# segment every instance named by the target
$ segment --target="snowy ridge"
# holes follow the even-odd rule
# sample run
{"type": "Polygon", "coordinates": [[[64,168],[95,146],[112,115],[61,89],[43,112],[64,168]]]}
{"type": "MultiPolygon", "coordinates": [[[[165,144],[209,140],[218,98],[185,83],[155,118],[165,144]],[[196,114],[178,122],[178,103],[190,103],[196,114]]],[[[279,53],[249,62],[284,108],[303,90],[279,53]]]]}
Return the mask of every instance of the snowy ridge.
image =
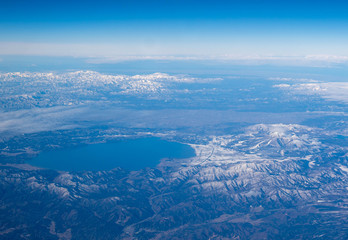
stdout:
{"type": "MultiPolygon", "coordinates": [[[[196,239],[197,228],[208,229],[218,236],[224,236],[225,229],[232,229],[242,234],[253,234],[257,240],[267,230],[282,231],[287,224],[295,219],[311,226],[315,221],[319,221],[316,227],[328,222],[346,220],[348,215],[347,188],[348,180],[347,147],[333,146],[329,148],[319,141],[320,129],[310,128],[305,126],[292,124],[259,124],[246,128],[242,133],[235,135],[212,136],[198,144],[189,144],[196,150],[196,157],[177,160],[163,160],[157,168],[128,172],[119,168],[108,171],[60,172],[38,169],[23,170],[23,166],[2,166],[0,173],[0,185],[12,191],[3,191],[4,209],[22,218],[30,206],[48,206],[24,216],[29,219],[62,219],[61,209],[67,209],[63,223],[68,225],[55,225],[55,231],[64,232],[69,227],[80,223],[77,233],[84,227],[86,231],[95,225],[86,225],[86,209],[90,214],[88,220],[92,219],[94,223],[105,224],[106,233],[116,228],[118,236],[114,239],[139,239],[149,233],[154,235],[149,239],[180,239],[182,231],[186,231],[190,239],[196,239]],[[21,201],[26,203],[18,206],[18,213],[13,212],[12,201],[19,198],[13,196],[13,192],[29,197],[21,201]],[[284,150],[285,155],[274,156],[274,149],[284,150]],[[255,229],[255,233],[250,233],[250,225],[255,229]],[[301,151],[301,157],[294,154],[301,151]],[[38,203],[34,199],[41,199],[38,203]],[[336,154],[341,151],[341,155],[336,154]]],[[[337,228],[333,228],[333,234],[337,234],[337,228]]],[[[48,226],[53,224],[47,220],[48,226]]],[[[107,234],[105,239],[111,238],[107,234]]],[[[329,228],[324,228],[327,233],[329,228]]]]}
{"type": "Polygon", "coordinates": [[[286,201],[311,199],[316,198],[331,191],[331,185],[323,186],[320,179],[326,175],[336,178],[341,178],[342,182],[334,182],[343,190],[347,175],[344,166],[340,165],[343,175],[336,176],[335,169],[326,168],[322,170],[320,164],[316,164],[315,155],[321,149],[326,147],[315,138],[321,132],[317,129],[295,124],[259,124],[247,128],[245,132],[239,135],[214,136],[208,144],[202,145],[192,144],[197,156],[187,161],[173,173],[170,178],[172,182],[184,183],[194,191],[205,193],[212,191],[221,194],[232,194],[234,201],[245,201],[250,196],[259,197],[263,194],[270,196],[269,200],[286,201]],[[276,148],[279,154],[275,157],[274,152],[276,148]]]}
{"type": "Polygon", "coordinates": [[[129,95],[137,97],[164,98],[168,98],[170,94],[172,85],[183,83],[193,83],[219,81],[219,78],[195,78],[182,75],[170,75],[163,73],[156,73],[144,75],[136,75],[132,76],[124,75],[112,75],[104,74],[92,71],[78,71],[66,73],[44,73],[36,72],[32,73],[26,72],[0,73],[0,101],[4,107],[10,104],[9,108],[18,107],[16,108],[39,107],[58,105],[73,105],[85,102],[98,101],[119,101],[118,97],[129,95]]]}

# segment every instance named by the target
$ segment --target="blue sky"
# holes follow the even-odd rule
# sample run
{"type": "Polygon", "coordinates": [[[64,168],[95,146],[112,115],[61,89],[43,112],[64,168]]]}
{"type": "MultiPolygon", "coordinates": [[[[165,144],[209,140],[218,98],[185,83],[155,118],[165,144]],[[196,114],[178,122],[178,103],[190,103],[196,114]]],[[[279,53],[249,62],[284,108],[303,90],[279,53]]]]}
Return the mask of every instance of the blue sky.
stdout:
{"type": "Polygon", "coordinates": [[[296,0],[290,1],[183,1],[179,0],[143,1],[65,1],[14,1],[1,1],[0,14],[0,55],[34,55],[87,57],[111,59],[154,58],[205,59],[251,59],[276,58],[296,59],[300,58],[311,59],[325,59],[335,61],[345,61],[348,55],[348,1],[300,1],[296,0]]]}

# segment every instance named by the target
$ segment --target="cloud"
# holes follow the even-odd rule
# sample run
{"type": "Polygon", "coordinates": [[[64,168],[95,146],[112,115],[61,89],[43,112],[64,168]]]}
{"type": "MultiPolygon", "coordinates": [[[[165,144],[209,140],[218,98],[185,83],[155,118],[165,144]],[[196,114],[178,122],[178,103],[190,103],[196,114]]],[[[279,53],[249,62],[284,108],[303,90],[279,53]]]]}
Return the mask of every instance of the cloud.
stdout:
{"type": "Polygon", "coordinates": [[[285,90],[293,91],[294,93],[303,94],[318,95],[325,99],[333,101],[338,101],[343,102],[348,104],[348,82],[323,82],[319,83],[313,83],[291,84],[282,84],[274,85],[274,87],[279,88],[285,90]]]}
{"type": "Polygon", "coordinates": [[[330,55],[306,55],[305,58],[306,59],[314,61],[324,61],[338,63],[348,62],[348,56],[330,55]]]}
{"type": "Polygon", "coordinates": [[[268,80],[277,81],[294,82],[318,82],[320,81],[312,79],[304,78],[299,78],[283,77],[272,77],[267,79],[270,79],[268,80]]]}
{"type": "Polygon", "coordinates": [[[348,56],[342,55],[323,55],[319,54],[295,55],[279,55],[263,53],[259,54],[257,49],[254,54],[243,50],[230,49],[229,53],[225,54],[226,50],[222,51],[214,51],[210,49],[215,47],[206,47],[207,51],[201,50],[206,46],[197,45],[183,46],[174,44],[164,45],[159,44],[154,46],[143,43],[119,43],[115,44],[57,43],[22,42],[0,42],[0,55],[16,55],[39,56],[66,56],[82,58],[86,58],[86,61],[90,63],[113,63],[123,61],[148,60],[183,61],[228,61],[234,64],[241,65],[258,65],[262,64],[283,65],[306,66],[318,66],[322,67],[329,66],[333,64],[348,64],[348,56]],[[191,51],[192,48],[196,49],[191,51]]]}
{"type": "Polygon", "coordinates": [[[43,131],[49,131],[61,129],[69,129],[74,128],[78,126],[73,119],[88,111],[85,107],[53,107],[51,108],[38,108],[25,110],[21,110],[8,112],[0,112],[0,135],[4,135],[4,133],[14,134],[21,133],[31,133],[43,131]]]}
{"type": "Polygon", "coordinates": [[[106,63],[115,63],[124,61],[147,60],[158,60],[181,61],[218,61],[229,62],[233,64],[240,65],[260,65],[264,64],[281,65],[306,66],[326,67],[330,67],[334,64],[348,64],[348,56],[322,55],[313,55],[293,56],[265,55],[257,55],[259,54],[251,55],[250,54],[242,55],[227,54],[219,55],[205,55],[203,54],[199,55],[188,55],[184,56],[180,55],[128,55],[105,57],[90,57],[85,62],[97,64],[106,63]]]}
{"type": "Polygon", "coordinates": [[[125,55],[125,56],[104,57],[95,57],[87,58],[86,61],[88,63],[100,64],[105,63],[114,63],[126,61],[147,60],[170,60],[175,61],[202,60],[206,60],[210,59],[209,57],[199,56],[183,56],[163,55],[141,55],[135,56],[137,55],[130,56],[125,55]]]}
{"type": "Polygon", "coordinates": [[[156,129],[199,128],[240,122],[253,124],[258,123],[277,123],[281,122],[285,124],[294,123],[298,123],[306,119],[322,115],[310,113],[280,113],[258,112],[236,112],[232,110],[190,109],[168,109],[142,110],[129,108],[125,108],[116,104],[95,103],[93,104],[74,106],[64,106],[41,108],[26,109],[9,112],[0,112],[0,139],[3,137],[10,137],[14,135],[26,133],[32,133],[44,131],[53,131],[62,129],[87,128],[93,126],[110,126],[120,128],[135,128],[156,129]]]}

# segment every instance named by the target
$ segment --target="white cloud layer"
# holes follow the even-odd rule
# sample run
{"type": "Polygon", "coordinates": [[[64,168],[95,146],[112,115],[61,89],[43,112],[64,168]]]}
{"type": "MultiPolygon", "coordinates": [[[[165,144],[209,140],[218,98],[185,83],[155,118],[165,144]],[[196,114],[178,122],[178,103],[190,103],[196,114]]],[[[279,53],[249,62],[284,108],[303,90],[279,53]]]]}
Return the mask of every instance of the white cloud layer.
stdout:
{"type": "Polygon", "coordinates": [[[297,93],[304,94],[319,95],[325,99],[334,101],[338,101],[343,102],[348,104],[348,82],[326,82],[322,83],[318,82],[316,83],[312,83],[290,84],[281,84],[275,85],[273,86],[284,90],[289,90],[297,93]]]}
{"type": "Polygon", "coordinates": [[[259,64],[270,63],[276,65],[305,65],[324,66],[328,64],[344,64],[348,63],[348,56],[344,55],[326,54],[284,55],[261,53],[256,50],[251,54],[247,49],[242,48],[220,51],[214,51],[208,47],[203,50],[204,46],[200,47],[194,46],[181,48],[175,45],[161,45],[149,46],[142,44],[137,44],[130,46],[124,44],[94,44],[50,43],[28,42],[0,42],[0,55],[22,55],[33,56],[37,55],[44,56],[66,56],[88,58],[87,61],[93,63],[109,63],[121,61],[142,60],[210,60],[233,61],[237,64],[259,64]],[[192,47],[197,49],[191,51],[192,47]]]}

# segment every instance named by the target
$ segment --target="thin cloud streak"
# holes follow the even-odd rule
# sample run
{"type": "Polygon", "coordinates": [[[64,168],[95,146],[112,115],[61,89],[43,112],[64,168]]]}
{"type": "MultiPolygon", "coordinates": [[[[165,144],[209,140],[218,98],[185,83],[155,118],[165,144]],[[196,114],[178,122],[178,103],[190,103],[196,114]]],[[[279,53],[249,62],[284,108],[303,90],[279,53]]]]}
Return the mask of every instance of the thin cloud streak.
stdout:
{"type": "MultiPolygon", "coordinates": [[[[202,60],[231,61],[238,64],[259,64],[290,65],[319,66],[321,67],[332,64],[348,64],[348,56],[343,55],[325,54],[284,55],[268,54],[259,54],[257,53],[251,54],[247,52],[243,53],[242,50],[237,53],[229,53],[223,54],[213,53],[214,50],[202,54],[198,54],[193,51],[186,54],[181,54],[177,49],[178,54],[173,54],[174,50],[168,49],[163,45],[152,45],[140,44],[132,47],[122,44],[81,44],[47,43],[10,42],[9,42],[0,42],[0,55],[47,56],[51,56],[60,57],[65,56],[69,57],[86,58],[87,63],[111,63],[124,61],[143,60],[202,60]]],[[[187,46],[182,48],[178,47],[182,52],[186,52],[187,46]]],[[[228,52],[234,52],[231,48],[228,52]]]]}

